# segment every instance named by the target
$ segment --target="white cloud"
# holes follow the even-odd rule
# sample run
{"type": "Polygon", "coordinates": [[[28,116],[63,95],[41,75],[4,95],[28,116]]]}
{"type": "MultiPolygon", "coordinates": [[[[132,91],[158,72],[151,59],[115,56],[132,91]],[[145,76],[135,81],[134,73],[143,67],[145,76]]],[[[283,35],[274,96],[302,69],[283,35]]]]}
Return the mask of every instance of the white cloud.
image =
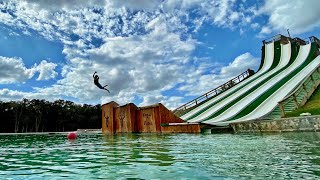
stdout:
{"type": "Polygon", "coordinates": [[[206,1],[200,0],[166,0],[163,5],[165,9],[165,10],[170,11],[175,11],[173,10],[178,9],[187,10],[196,7],[199,5],[203,5],[206,1]]]}
{"type": "Polygon", "coordinates": [[[6,88],[2,89],[0,89],[0,99],[3,101],[17,101],[21,100],[25,97],[27,93],[14,90],[10,90],[6,88]]]}
{"type": "Polygon", "coordinates": [[[161,4],[159,0],[128,0],[124,1],[114,0],[108,0],[110,1],[106,1],[114,8],[118,8],[125,7],[134,10],[141,10],[152,11],[158,6],[161,4]]]}
{"type": "Polygon", "coordinates": [[[192,96],[197,96],[201,95],[210,90],[221,85],[226,82],[237,76],[248,69],[248,68],[252,69],[256,69],[259,65],[260,64],[260,60],[249,53],[247,52],[235,58],[233,62],[232,62],[226,66],[219,68],[221,69],[219,73],[212,72],[208,73],[203,73],[207,71],[205,71],[200,69],[194,73],[189,76],[190,80],[186,81],[186,84],[180,87],[179,90],[188,92],[187,95],[192,96]]]}
{"type": "Polygon", "coordinates": [[[12,21],[13,19],[13,18],[10,14],[6,13],[0,12],[0,20],[1,22],[6,21],[12,21]]]}
{"type": "Polygon", "coordinates": [[[251,28],[255,30],[259,28],[261,26],[257,23],[252,23],[251,26],[251,28]]]}
{"type": "Polygon", "coordinates": [[[171,89],[176,83],[180,81],[184,70],[184,63],[188,61],[189,54],[194,50],[196,43],[193,39],[181,40],[179,35],[167,31],[166,23],[163,21],[154,20],[148,27],[150,33],[145,35],[125,37],[113,37],[104,39],[105,43],[98,48],[89,49],[85,51],[90,60],[76,58],[70,59],[70,65],[63,67],[63,74],[65,78],[59,82],[59,88],[65,87],[65,93],[72,92],[73,97],[81,99],[96,99],[102,96],[103,104],[109,100],[115,100],[121,104],[130,102],[134,96],[138,95],[143,97],[156,92],[159,94],[161,90],[171,89]],[[111,93],[107,94],[93,85],[92,78],[92,72],[97,71],[102,85],[107,84],[111,93]],[[152,23],[158,24],[160,26],[153,26],[152,23]],[[78,88],[75,87],[80,84],[78,88]]]}
{"type": "Polygon", "coordinates": [[[190,28],[196,33],[204,22],[212,23],[217,26],[230,28],[234,28],[240,26],[246,26],[253,13],[245,8],[236,9],[236,0],[209,1],[195,0],[168,0],[164,1],[152,0],[137,0],[121,1],[111,0],[101,1],[97,0],[91,1],[87,1],[81,0],[77,1],[73,0],[69,1],[62,0],[50,1],[22,0],[24,1],[11,1],[5,2],[2,8],[10,11],[11,13],[3,13],[3,19],[0,13],[1,22],[7,25],[13,25],[22,29],[25,33],[30,34],[29,30],[31,29],[36,31],[44,37],[50,40],[57,39],[64,43],[68,42],[72,44],[70,37],[77,35],[80,38],[75,41],[79,41],[76,45],[84,46],[91,43],[93,38],[102,39],[109,37],[135,35],[139,35],[150,21],[155,20],[159,17],[160,21],[166,21],[168,30],[172,32],[187,32],[190,28]],[[130,13],[132,9],[141,11],[134,14],[130,13]],[[187,26],[186,23],[193,23],[187,26]],[[191,17],[191,13],[195,13],[191,17]],[[195,11],[191,10],[194,7],[195,11]],[[14,19],[11,14],[15,17],[14,19]]]}
{"type": "Polygon", "coordinates": [[[38,65],[36,64],[32,67],[28,69],[24,64],[22,59],[20,58],[12,58],[4,57],[0,56],[0,84],[20,83],[24,83],[25,82],[29,79],[33,77],[36,72],[40,73],[38,78],[36,79],[39,80],[46,80],[57,77],[57,72],[53,71],[57,65],[53,63],[48,63],[48,62],[44,60],[38,65]]]}
{"type": "Polygon", "coordinates": [[[104,7],[108,9],[113,8],[111,9],[116,9],[127,8],[131,10],[143,10],[150,11],[154,10],[157,6],[161,4],[161,1],[157,0],[128,0],[124,1],[114,0],[89,0],[91,1],[85,0],[59,0],[49,1],[29,0],[24,0],[25,3],[31,5],[36,7],[34,8],[45,9],[52,11],[64,10],[77,9],[95,7],[99,8],[104,7]]]}
{"type": "Polygon", "coordinates": [[[302,33],[307,32],[320,26],[320,7],[319,0],[308,0],[304,1],[298,0],[268,0],[265,4],[260,10],[260,13],[263,13],[269,15],[268,25],[262,28],[261,33],[282,32],[286,32],[286,29],[290,29],[293,34],[298,34],[302,33]],[[267,29],[271,29],[270,31],[267,29]]]}
{"type": "Polygon", "coordinates": [[[32,68],[32,69],[39,72],[39,75],[37,79],[38,81],[41,80],[47,80],[55,78],[58,74],[54,69],[55,69],[57,65],[54,63],[50,63],[45,60],[42,60],[40,64],[38,65],[34,65],[36,66],[32,68]]]}
{"type": "Polygon", "coordinates": [[[55,95],[53,91],[47,92],[40,90],[42,91],[38,91],[36,87],[34,91],[27,92],[23,92],[15,90],[11,90],[7,88],[3,88],[5,89],[0,89],[0,99],[3,101],[10,101],[14,100],[15,101],[19,101],[23,99],[23,98],[32,99],[44,99],[50,101],[54,101],[62,98],[62,95],[55,95]],[[51,94],[52,93],[54,94],[51,94]]]}
{"type": "Polygon", "coordinates": [[[257,36],[258,37],[264,37],[266,35],[271,33],[272,31],[269,27],[266,26],[262,27],[262,28],[260,32],[257,36]]]}
{"type": "MultiPolygon", "coordinates": [[[[176,106],[183,97],[168,97],[162,94],[165,91],[173,89],[177,86],[188,95],[199,95],[225,82],[249,68],[253,68],[260,64],[258,60],[249,53],[241,54],[230,64],[222,67],[221,63],[216,66],[212,61],[193,58],[192,53],[200,42],[192,38],[191,32],[197,32],[205,24],[231,29],[239,28],[240,34],[247,33],[247,27],[254,29],[261,29],[261,34],[267,34],[288,25],[298,30],[304,23],[308,30],[317,27],[318,20],[314,20],[313,7],[296,3],[293,9],[301,12],[303,8],[308,9],[305,19],[299,17],[295,23],[289,15],[295,13],[290,10],[286,13],[288,0],[284,1],[278,1],[272,0],[258,11],[254,4],[250,7],[242,5],[246,1],[226,0],[217,1],[207,0],[132,0],[126,1],[108,0],[102,1],[69,0],[43,1],[29,0],[17,1],[7,1],[0,4],[0,9],[6,9],[9,13],[0,12],[0,22],[8,26],[19,29],[26,34],[36,34],[51,40],[62,42],[66,62],[61,65],[63,78],[58,80],[55,84],[49,87],[34,88],[33,92],[26,93],[9,90],[1,90],[2,94],[13,98],[22,97],[54,99],[62,97],[70,97],[81,102],[96,102],[100,100],[104,103],[113,100],[122,104],[131,102],[136,96],[144,101],[140,105],[146,105],[161,102],[171,107],[176,106]],[[94,86],[92,77],[93,71],[97,71],[100,77],[100,83],[109,85],[110,94],[94,86]],[[270,15],[268,26],[263,26],[255,22],[254,18],[263,15],[270,15]],[[276,22],[278,17],[281,23],[276,22]]],[[[45,80],[57,78],[56,64],[44,60],[29,69],[23,64],[22,59],[12,58],[12,62],[5,61],[0,67],[9,71],[0,71],[0,83],[24,82],[38,72],[37,80],[45,80]]],[[[317,16],[319,11],[314,11],[317,16]]]]}
{"type": "Polygon", "coordinates": [[[60,0],[48,1],[30,0],[23,0],[23,3],[28,4],[32,5],[30,6],[35,6],[35,8],[52,10],[55,11],[63,9],[73,9],[91,7],[96,7],[103,6],[107,3],[106,2],[105,0],[89,0],[91,1],[85,0],[60,0]]]}
{"type": "Polygon", "coordinates": [[[228,66],[221,68],[221,74],[219,74],[223,77],[228,77],[228,78],[236,76],[248,69],[255,69],[259,66],[260,62],[260,61],[258,58],[254,57],[249,53],[247,52],[235,58],[233,62],[228,65],[228,66]]]}
{"type": "Polygon", "coordinates": [[[24,64],[21,58],[11,58],[0,56],[0,84],[6,84],[19,82],[20,83],[24,82],[32,77],[33,77],[34,73],[35,72],[30,69],[27,69],[24,64]]]}
{"type": "MultiPolygon", "coordinates": [[[[203,23],[204,20],[217,26],[222,27],[233,28],[238,26],[245,25],[249,15],[252,15],[252,12],[248,11],[245,9],[236,9],[235,4],[236,6],[236,0],[226,0],[214,1],[206,0],[208,1],[198,0],[166,0],[163,5],[164,9],[169,12],[173,12],[177,9],[181,9],[182,11],[186,12],[191,9],[195,12],[198,12],[199,18],[194,20],[195,26],[195,33],[203,23]]],[[[183,16],[187,13],[179,13],[183,16]]]]}

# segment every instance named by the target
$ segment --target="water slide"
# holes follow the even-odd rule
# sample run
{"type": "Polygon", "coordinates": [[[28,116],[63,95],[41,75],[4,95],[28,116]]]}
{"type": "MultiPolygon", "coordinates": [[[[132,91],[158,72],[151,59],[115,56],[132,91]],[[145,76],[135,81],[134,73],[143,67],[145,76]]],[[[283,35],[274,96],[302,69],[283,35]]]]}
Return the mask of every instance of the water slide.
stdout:
{"type": "MultiPolygon", "coordinates": [[[[300,50],[298,56],[290,66],[283,68],[282,67],[280,72],[270,79],[260,87],[255,90],[238,102],[233,104],[221,114],[213,118],[203,121],[206,123],[213,124],[217,122],[226,121],[233,118],[238,114],[245,110],[248,107],[249,107],[248,111],[252,111],[255,109],[248,106],[255,104],[253,103],[257,104],[257,99],[261,97],[261,98],[268,99],[274,94],[276,88],[282,89],[282,86],[285,85],[283,80],[287,77],[295,75],[298,72],[295,72],[299,67],[303,65],[307,58],[309,54],[311,48],[311,44],[300,46],[300,50]]],[[[290,58],[291,53],[287,52],[283,52],[281,60],[285,61],[290,58]]],[[[287,87],[287,90],[292,90],[292,87],[287,87]]],[[[278,99],[277,102],[282,99],[278,99]]]]}
{"type": "Polygon", "coordinates": [[[228,116],[236,111],[241,109],[242,108],[244,104],[246,104],[250,103],[250,99],[247,97],[253,94],[258,95],[263,92],[264,92],[265,89],[261,88],[266,82],[270,82],[271,79],[289,63],[290,57],[290,44],[286,44],[288,45],[281,45],[281,56],[279,57],[275,56],[274,61],[277,65],[276,67],[270,70],[258,79],[251,84],[247,86],[240,91],[233,95],[226,98],[222,101],[217,104],[209,110],[211,112],[206,114],[207,115],[206,117],[202,116],[200,118],[202,119],[198,119],[195,121],[191,121],[194,122],[201,122],[212,119],[220,119],[228,116]],[[234,109],[232,106],[236,104],[240,105],[234,110],[232,111],[225,111],[231,108],[234,109]]]}
{"type": "Polygon", "coordinates": [[[265,62],[266,66],[265,71],[260,71],[265,69],[263,68],[259,71],[260,73],[257,77],[250,82],[245,84],[237,91],[232,92],[227,96],[221,98],[217,101],[210,107],[206,109],[203,113],[197,114],[197,116],[192,116],[192,119],[188,119],[190,123],[191,122],[201,122],[208,119],[213,118],[214,118],[217,113],[221,113],[222,112],[224,107],[229,104],[239,100],[239,98],[244,98],[242,97],[254,90],[257,89],[257,85],[261,85],[262,82],[267,80],[271,75],[279,71],[282,67],[288,63],[288,60],[282,60],[281,62],[280,53],[280,46],[282,50],[282,51],[286,51],[290,49],[289,46],[291,45],[285,45],[287,46],[280,45],[280,42],[275,42],[273,49],[267,46],[273,46],[271,43],[271,45],[267,44],[266,47],[267,50],[265,54],[265,62]]]}
{"type": "Polygon", "coordinates": [[[310,76],[312,71],[318,68],[320,63],[320,56],[317,57],[301,71],[297,74],[284,85],[279,89],[275,92],[255,109],[248,114],[244,116],[237,119],[225,122],[217,123],[215,124],[218,125],[226,125],[230,123],[234,123],[257,119],[266,115],[272,112],[277,105],[278,101],[284,98],[289,94],[291,93],[293,88],[294,89],[300,84],[296,82],[301,82],[305,79],[303,78],[310,76]]]}
{"type": "Polygon", "coordinates": [[[223,100],[225,98],[230,96],[238,91],[246,91],[247,87],[247,85],[252,84],[250,85],[254,84],[254,81],[264,74],[271,68],[274,63],[273,59],[274,57],[274,42],[267,44],[263,50],[265,55],[263,58],[263,64],[259,71],[257,73],[245,80],[240,84],[236,86],[235,86],[228,90],[224,92],[215,98],[211,99],[203,104],[195,108],[182,116],[181,117],[182,119],[187,120],[193,120],[195,123],[195,117],[205,114],[211,111],[207,110],[214,105],[219,101],[223,100]]]}
{"type": "MultiPolygon", "coordinates": [[[[243,114],[240,113],[235,116],[228,121],[214,123],[214,124],[219,125],[226,125],[230,123],[242,122],[243,121],[254,120],[267,115],[273,111],[276,107],[277,106],[277,102],[283,99],[295,89],[305,80],[305,78],[310,76],[314,70],[318,68],[320,65],[320,56],[318,56],[314,59],[312,59],[313,54],[315,50],[310,50],[309,56],[301,66],[295,70],[298,73],[294,73],[287,79],[283,79],[284,83],[281,87],[277,87],[275,92],[274,92],[270,95],[262,102],[256,107],[248,113],[243,114]]],[[[314,45],[312,48],[315,49],[314,45]]]]}
{"type": "Polygon", "coordinates": [[[316,47],[316,43],[313,42],[306,45],[301,45],[298,52],[296,42],[285,44],[286,45],[280,44],[280,41],[265,44],[263,51],[262,63],[257,73],[236,86],[216,97],[211,99],[195,108],[184,115],[181,118],[189,122],[198,122],[215,125],[227,125],[230,123],[258,119],[272,112],[277,105],[278,102],[292,92],[300,82],[308,76],[310,72],[319,66],[320,62],[320,56],[312,60],[316,47]],[[279,50],[281,46],[281,51],[279,50]]]}

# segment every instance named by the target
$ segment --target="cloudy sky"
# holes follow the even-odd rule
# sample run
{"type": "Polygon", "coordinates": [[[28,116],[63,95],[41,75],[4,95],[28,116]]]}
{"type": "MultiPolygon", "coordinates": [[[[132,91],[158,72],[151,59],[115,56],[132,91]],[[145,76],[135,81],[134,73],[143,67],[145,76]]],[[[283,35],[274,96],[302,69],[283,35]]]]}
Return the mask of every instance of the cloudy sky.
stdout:
{"type": "Polygon", "coordinates": [[[35,99],[45,99],[49,101],[60,99],[68,100],[78,103],[96,104],[115,101],[121,104],[132,102],[139,106],[149,105],[160,102],[171,109],[176,107],[188,101],[225,82],[249,68],[256,70],[260,66],[261,50],[261,41],[280,33],[286,36],[288,28],[292,37],[306,38],[312,35],[319,37],[320,29],[320,0],[153,0],[0,0],[0,101],[20,100],[24,98],[35,99]],[[98,89],[93,83],[92,74],[97,71],[102,85],[107,84],[111,93],[98,89]]]}

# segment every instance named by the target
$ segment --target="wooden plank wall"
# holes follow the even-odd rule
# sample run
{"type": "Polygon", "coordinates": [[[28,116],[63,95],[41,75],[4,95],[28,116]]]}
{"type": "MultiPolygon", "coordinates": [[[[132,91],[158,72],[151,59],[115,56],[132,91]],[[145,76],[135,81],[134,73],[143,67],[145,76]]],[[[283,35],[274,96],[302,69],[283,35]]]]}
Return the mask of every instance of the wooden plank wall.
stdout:
{"type": "Polygon", "coordinates": [[[158,115],[158,111],[157,113],[156,107],[150,107],[148,108],[144,108],[137,111],[137,120],[138,124],[137,128],[138,132],[161,132],[159,120],[158,115]]]}
{"type": "Polygon", "coordinates": [[[112,102],[102,105],[102,132],[105,133],[113,133],[115,132],[114,127],[114,108],[118,106],[119,106],[116,102],[112,101],[112,102]]]}
{"type": "Polygon", "coordinates": [[[137,107],[133,104],[131,103],[126,105],[118,107],[114,109],[115,119],[115,132],[117,133],[136,132],[137,132],[136,123],[136,115],[137,107]]]}
{"type": "Polygon", "coordinates": [[[183,123],[184,121],[178,117],[160,103],[151,106],[141,107],[139,108],[132,103],[123,106],[119,106],[116,102],[110,102],[102,106],[102,133],[118,133],[137,132],[150,133],[171,132],[199,132],[198,127],[195,125],[190,126],[186,125],[181,126],[167,127],[168,123],[183,123]],[[167,125],[164,127],[160,126],[162,125],[167,125]]]}
{"type": "Polygon", "coordinates": [[[160,102],[158,105],[159,109],[160,119],[161,123],[181,123],[186,122],[184,121],[173,113],[163,105],[160,102]]]}
{"type": "Polygon", "coordinates": [[[162,126],[161,128],[161,132],[164,133],[199,133],[201,132],[200,125],[198,124],[186,124],[182,125],[174,125],[162,126]]]}

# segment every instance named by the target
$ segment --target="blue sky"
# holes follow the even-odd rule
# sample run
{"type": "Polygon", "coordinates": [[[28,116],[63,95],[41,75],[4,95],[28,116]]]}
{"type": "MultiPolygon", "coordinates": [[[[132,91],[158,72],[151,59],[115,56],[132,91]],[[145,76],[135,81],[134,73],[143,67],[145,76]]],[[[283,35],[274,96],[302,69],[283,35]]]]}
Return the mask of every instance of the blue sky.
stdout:
{"type": "Polygon", "coordinates": [[[249,68],[256,70],[260,66],[261,50],[261,41],[277,34],[287,35],[288,28],[292,37],[306,38],[313,35],[319,38],[320,28],[320,2],[316,0],[259,0],[255,1],[241,0],[131,0],[124,1],[112,0],[57,0],[53,1],[21,0],[0,0],[0,100],[5,101],[37,98],[52,101],[59,99],[69,100],[79,103],[95,104],[113,101],[123,104],[132,102],[139,106],[149,105],[160,102],[172,109],[220,85],[249,68]],[[93,83],[92,75],[95,70],[99,73],[101,85],[107,84],[111,93],[98,89],[93,83]]]}

